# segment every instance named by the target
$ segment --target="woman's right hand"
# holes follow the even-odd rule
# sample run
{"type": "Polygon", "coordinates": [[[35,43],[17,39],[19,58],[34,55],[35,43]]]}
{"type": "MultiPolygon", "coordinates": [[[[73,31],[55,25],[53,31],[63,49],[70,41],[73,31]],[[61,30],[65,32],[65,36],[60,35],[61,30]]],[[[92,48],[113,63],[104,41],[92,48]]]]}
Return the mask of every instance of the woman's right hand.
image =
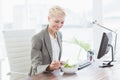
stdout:
{"type": "Polygon", "coordinates": [[[49,69],[52,70],[56,70],[60,68],[61,66],[61,62],[59,61],[51,61],[53,62],[49,65],[49,69]]]}

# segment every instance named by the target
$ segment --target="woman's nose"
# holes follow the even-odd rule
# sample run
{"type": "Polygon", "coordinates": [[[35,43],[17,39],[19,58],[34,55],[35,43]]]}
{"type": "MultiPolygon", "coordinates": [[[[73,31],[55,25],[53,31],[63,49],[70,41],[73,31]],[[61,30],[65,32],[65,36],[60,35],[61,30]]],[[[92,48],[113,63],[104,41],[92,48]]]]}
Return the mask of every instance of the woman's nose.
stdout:
{"type": "Polygon", "coordinates": [[[63,24],[59,23],[58,26],[60,28],[61,28],[63,24]]]}

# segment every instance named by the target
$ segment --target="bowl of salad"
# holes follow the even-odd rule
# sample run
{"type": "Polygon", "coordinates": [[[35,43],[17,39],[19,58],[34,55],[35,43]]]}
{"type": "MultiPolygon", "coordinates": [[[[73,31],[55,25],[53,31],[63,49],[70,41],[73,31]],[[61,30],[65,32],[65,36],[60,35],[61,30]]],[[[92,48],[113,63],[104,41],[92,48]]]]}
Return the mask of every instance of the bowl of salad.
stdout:
{"type": "Polygon", "coordinates": [[[61,67],[61,68],[64,73],[76,73],[78,70],[78,65],[71,65],[67,63],[65,64],[61,67]]]}

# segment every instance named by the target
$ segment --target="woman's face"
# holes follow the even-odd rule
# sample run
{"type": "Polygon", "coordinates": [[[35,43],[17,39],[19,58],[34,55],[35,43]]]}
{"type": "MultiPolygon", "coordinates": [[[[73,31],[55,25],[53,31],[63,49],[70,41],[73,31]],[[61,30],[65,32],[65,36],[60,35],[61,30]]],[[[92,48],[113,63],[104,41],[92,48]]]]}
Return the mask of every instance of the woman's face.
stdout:
{"type": "Polygon", "coordinates": [[[58,16],[56,17],[48,17],[49,24],[49,28],[54,32],[56,32],[63,26],[64,22],[64,16],[60,17],[62,16],[58,16]]]}

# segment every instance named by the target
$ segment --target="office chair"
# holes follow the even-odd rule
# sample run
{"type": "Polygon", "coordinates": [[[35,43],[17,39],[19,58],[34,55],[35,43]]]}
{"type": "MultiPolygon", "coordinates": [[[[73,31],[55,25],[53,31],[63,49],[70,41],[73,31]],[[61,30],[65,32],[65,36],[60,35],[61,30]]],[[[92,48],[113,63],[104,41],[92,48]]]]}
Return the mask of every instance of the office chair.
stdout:
{"type": "Polygon", "coordinates": [[[31,39],[33,35],[35,32],[35,30],[31,29],[27,29],[29,30],[9,30],[3,31],[3,35],[6,49],[8,59],[10,68],[10,73],[7,75],[10,75],[10,80],[18,80],[24,77],[27,77],[28,73],[30,69],[31,63],[30,57],[31,45],[31,39]]]}

